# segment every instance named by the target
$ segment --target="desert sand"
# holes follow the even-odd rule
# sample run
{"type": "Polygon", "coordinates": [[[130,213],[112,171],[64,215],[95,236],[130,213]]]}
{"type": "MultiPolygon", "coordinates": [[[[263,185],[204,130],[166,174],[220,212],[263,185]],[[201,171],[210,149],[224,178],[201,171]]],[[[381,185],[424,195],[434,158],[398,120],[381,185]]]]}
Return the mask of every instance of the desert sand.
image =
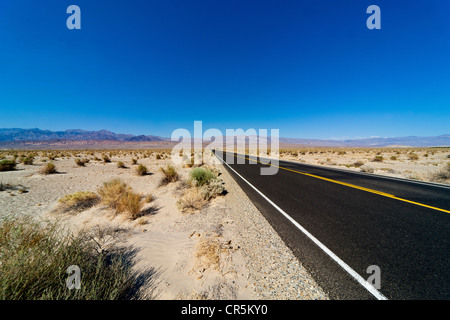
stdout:
{"type": "MultiPolygon", "coordinates": [[[[222,165],[216,164],[214,169],[223,181],[226,193],[214,198],[202,209],[189,213],[182,213],[176,203],[188,188],[190,167],[175,166],[181,178],[176,182],[161,186],[162,172],[158,169],[172,163],[168,153],[140,151],[91,151],[59,151],[50,155],[43,152],[34,152],[34,162],[30,165],[18,164],[16,170],[0,172],[0,183],[9,187],[0,192],[0,215],[30,215],[40,220],[57,220],[73,232],[89,232],[104,251],[116,246],[128,248],[136,253],[132,256],[135,272],[152,275],[147,277],[141,291],[143,297],[150,299],[327,299],[327,295],[313,279],[251,202],[222,165]],[[134,220],[123,214],[117,214],[110,208],[101,203],[80,212],[60,212],[58,200],[67,195],[80,191],[98,192],[103,183],[114,178],[119,178],[144,197],[151,194],[153,199],[144,205],[140,217],[134,220]],[[45,175],[38,172],[48,162],[55,163],[58,173],[45,175]],[[147,166],[148,174],[139,177],[134,171],[139,163],[147,166]],[[74,159],[91,159],[83,166],[77,166],[74,159]],[[125,168],[118,168],[117,161],[125,163],[125,168]],[[111,162],[101,160],[106,153],[111,162]],[[137,159],[137,164],[132,164],[131,158],[137,159]]],[[[8,159],[13,155],[5,154],[8,159]]]]}

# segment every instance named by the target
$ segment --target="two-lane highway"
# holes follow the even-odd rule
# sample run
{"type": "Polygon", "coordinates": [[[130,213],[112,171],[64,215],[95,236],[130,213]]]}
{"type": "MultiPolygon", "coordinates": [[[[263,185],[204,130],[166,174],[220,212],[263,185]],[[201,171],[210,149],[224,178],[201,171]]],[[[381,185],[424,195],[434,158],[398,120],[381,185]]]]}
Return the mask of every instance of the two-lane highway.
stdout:
{"type": "Polygon", "coordinates": [[[450,299],[450,187],[341,170],[284,161],[270,164],[279,167],[276,175],[260,175],[260,167],[268,167],[257,158],[234,153],[234,161],[228,161],[225,166],[231,174],[301,262],[312,274],[320,285],[335,299],[450,299]],[[380,271],[380,288],[375,288],[366,282],[373,272],[370,266],[376,266],[380,271]],[[245,159],[245,164],[237,164],[237,158],[245,159]]]}

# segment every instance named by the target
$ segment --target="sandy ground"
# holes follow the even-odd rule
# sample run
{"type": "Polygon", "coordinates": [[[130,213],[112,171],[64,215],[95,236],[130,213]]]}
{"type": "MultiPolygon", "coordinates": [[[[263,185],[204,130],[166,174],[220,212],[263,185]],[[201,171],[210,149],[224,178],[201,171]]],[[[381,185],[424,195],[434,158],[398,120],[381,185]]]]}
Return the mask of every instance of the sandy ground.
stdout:
{"type": "Polygon", "coordinates": [[[182,214],[177,206],[177,202],[186,190],[186,182],[191,168],[176,167],[181,177],[180,181],[163,186],[159,184],[162,177],[159,168],[171,163],[170,158],[156,159],[155,154],[142,154],[138,152],[113,152],[110,164],[94,158],[101,158],[101,153],[89,152],[66,154],[51,161],[57,166],[58,174],[42,175],[38,170],[49,160],[42,154],[35,157],[34,165],[17,165],[17,170],[0,172],[0,183],[14,187],[0,192],[0,214],[31,215],[39,219],[56,219],[75,232],[91,232],[101,247],[106,249],[119,244],[137,252],[133,258],[135,271],[143,273],[150,270],[151,277],[145,279],[144,293],[147,298],[159,299],[328,299],[327,295],[315,282],[223,167],[216,165],[224,184],[227,194],[215,198],[203,209],[191,214],[182,214]],[[96,192],[101,185],[112,178],[119,178],[144,196],[151,193],[154,200],[144,205],[142,217],[133,220],[122,214],[117,215],[109,208],[100,204],[81,212],[62,213],[57,211],[59,198],[78,191],[89,191],[96,192]],[[132,156],[148,168],[149,174],[142,176],[135,175],[136,165],[131,164],[132,156]],[[91,158],[90,162],[83,167],[75,165],[75,158],[91,158]],[[215,249],[217,259],[212,262],[207,249],[215,249]],[[118,168],[116,161],[123,161],[127,168],[118,168]]]}

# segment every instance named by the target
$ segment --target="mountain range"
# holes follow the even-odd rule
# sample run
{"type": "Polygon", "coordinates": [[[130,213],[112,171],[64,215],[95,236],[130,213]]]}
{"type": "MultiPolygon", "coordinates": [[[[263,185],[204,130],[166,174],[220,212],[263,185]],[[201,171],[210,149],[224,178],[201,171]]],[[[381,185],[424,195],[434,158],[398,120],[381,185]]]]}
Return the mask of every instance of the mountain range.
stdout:
{"type": "Polygon", "coordinates": [[[151,141],[167,141],[168,139],[156,136],[146,135],[118,134],[107,130],[91,131],[76,129],[71,129],[63,131],[58,131],[42,130],[37,128],[29,129],[11,128],[13,129],[0,129],[0,141],[39,141],[58,140],[81,141],[91,140],[108,141],[136,142],[151,141]]]}
{"type": "MultiPolygon", "coordinates": [[[[175,144],[167,138],[151,135],[118,134],[107,130],[91,131],[76,129],[71,129],[63,131],[57,131],[43,130],[36,128],[31,129],[11,128],[0,129],[0,145],[4,147],[11,147],[23,145],[44,144],[59,145],[80,145],[87,144],[91,145],[114,144],[118,146],[130,144],[135,145],[141,143],[156,143],[175,144]]],[[[295,146],[326,147],[437,147],[450,146],[450,134],[443,134],[445,135],[422,137],[414,136],[385,138],[377,137],[357,139],[340,140],[324,139],[305,139],[280,137],[279,142],[281,147],[295,146]]],[[[250,138],[243,136],[235,136],[236,141],[250,138]]]]}

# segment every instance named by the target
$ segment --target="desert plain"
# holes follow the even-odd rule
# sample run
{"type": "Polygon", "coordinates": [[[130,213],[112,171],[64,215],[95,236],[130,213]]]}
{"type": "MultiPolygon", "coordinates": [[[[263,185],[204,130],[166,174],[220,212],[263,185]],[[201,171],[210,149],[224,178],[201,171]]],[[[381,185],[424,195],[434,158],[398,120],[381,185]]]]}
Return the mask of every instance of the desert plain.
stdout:
{"type": "MultiPolygon", "coordinates": [[[[327,295],[289,249],[229,174],[222,164],[210,162],[198,165],[172,163],[169,149],[125,150],[24,150],[0,151],[0,161],[14,161],[15,167],[10,170],[0,171],[0,217],[25,217],[43,222],[54,221],[72,233],[88,234],[100,251],[124,250],[134,253],[128,257],[134,273],[142,275],[140,283],[132,299],[328,299],[327,295]],[[123,203],[114,203],[105,189],[113,184],[122,188],[123,203]],[[44,172],[50,162],[54,170],[44,172]],[[201,182],[205,175],[209,177],[206,183],[201,182]],[[89,201],[76,202],[87,197],[89,201]]],[[[450,184],[450,148],[291,148],[279,150],[280,159],[402,178],[446,184],[450,184]]]]}

